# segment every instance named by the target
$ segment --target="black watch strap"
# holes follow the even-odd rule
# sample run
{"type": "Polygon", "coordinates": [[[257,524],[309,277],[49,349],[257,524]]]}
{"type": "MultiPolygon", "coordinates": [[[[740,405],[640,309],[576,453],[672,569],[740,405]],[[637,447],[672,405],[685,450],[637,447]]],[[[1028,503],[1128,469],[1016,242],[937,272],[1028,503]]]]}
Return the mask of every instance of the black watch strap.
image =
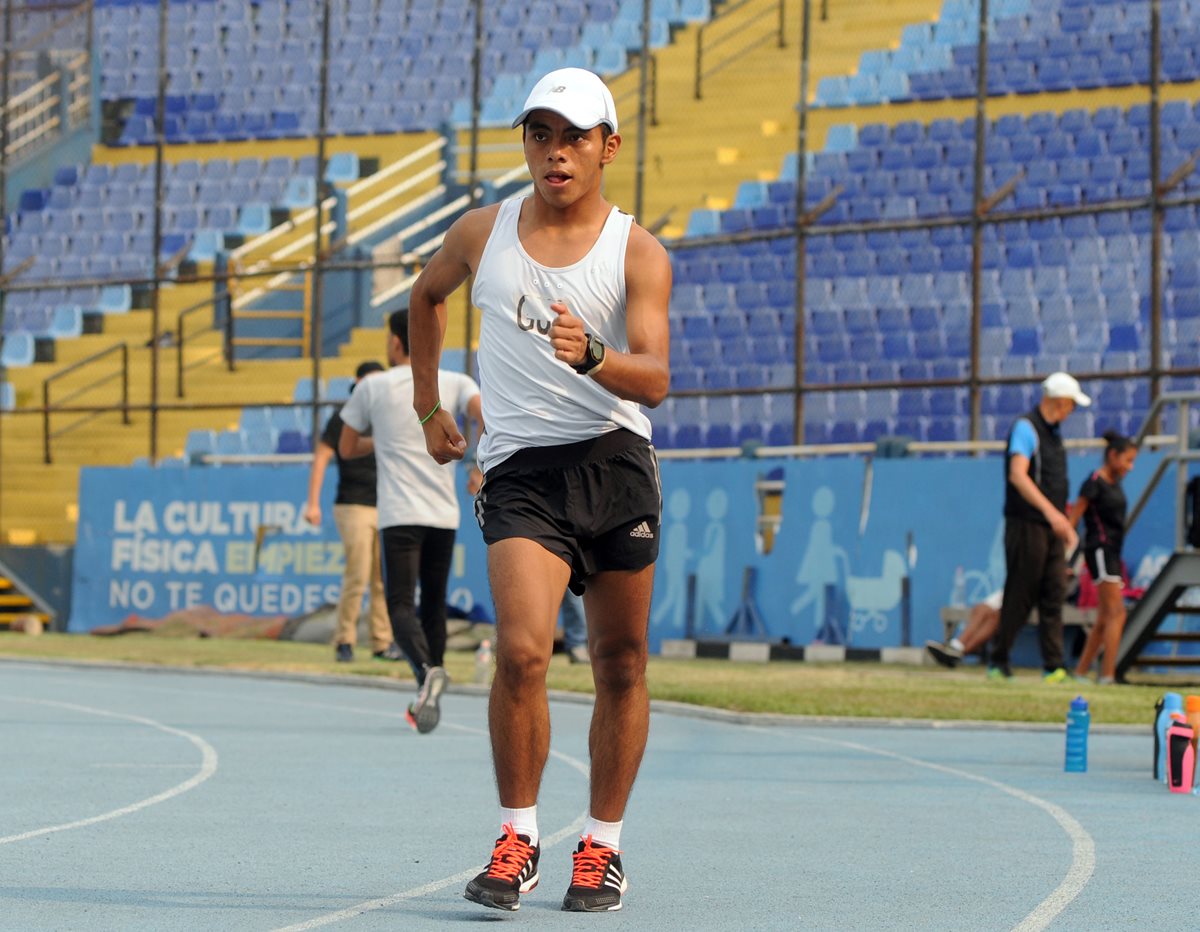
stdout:
{"type": "Polygon", "coordinates": [[[587,374],[603,363],[605,354],[605,345],[591,333],[585,333],[587,341],[585,352],[585,357],[583,362],[573,367],[578,374],[587,374]]]}

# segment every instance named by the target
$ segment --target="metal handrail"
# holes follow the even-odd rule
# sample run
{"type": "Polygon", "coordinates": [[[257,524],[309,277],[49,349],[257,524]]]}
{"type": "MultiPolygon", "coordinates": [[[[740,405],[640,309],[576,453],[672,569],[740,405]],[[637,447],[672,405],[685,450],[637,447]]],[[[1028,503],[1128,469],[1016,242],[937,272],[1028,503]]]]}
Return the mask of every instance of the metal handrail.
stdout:
{"type": "Polygon", "coordinates": [[[726,34],[710,42],[706,50],[711,51],[735,38],[757,24],[773,11],[776,13],[776,25],[771,31],[756,37],[749,44],[732,52],[709,68],[704,68],[705,42],[706,32],[727,22],[727,16],[758,0],[740,0],[697,29],[693,88],[694,98],[700,101],[703,97],[703,78],[714,75],[740,57],[774,37],[779,48],[785,48],[785,24],[786,18],[784,0],[779,0],[761,12],[742,21],[726,34]]]}
{"type": "MultiPolygon", "coordinates": [[[[402,171],[421,159],[442,149],[447,145],[445,137],[439,137],[393,163],[376,173],[358,181],[346,189],[347,196],[351,197],[374,186],[398,172],[402,171]]],[[[231,253],[231,258],[236,260],[276,238],[292,231],[315,216],[315,207],[310,207],[276,227],[245,243],[231,253]]],[[[331,211],[336,204],[336,198],[328,197],[323,200],[322,206],[325,211],[331,211]]],[[[306,243],[311,243],[314,234],[306,234],[306,243]]]]}
{"type": "MultiPolygon", "coordinates": [[[[469,206],[470,198],[469,194],[465,194],[424,216],[396,234],[396,239],[401,242],[415,234],[419,233],[448,216],[469,206]]],[[[372,308],[383,306],[386,302],[410,289],[416,278],[416,273],[411,275],[379,293],[372,296],[371,303],[372,308]]],[[[419,261],[424,254],[439,246],[445,234],[441,233],[403,254],[400,258],[414,264],[419,261]]],[[[502,185],[515,181],[527,172],[527,166],[522,165],[509,171],[497,178],[497,184],[502,185]]],[[[406,211],[398,211],[389,216],[393,218],[406,211]]],[[[483,192],[477,189],[477,196],[483,192]]],[[[518,193],[525,193],[528,188],[518,193]]]]}
{"type": "Polygon", "coordinates": [[[50,37],[60,29],[71,24],[73,19],[87,16],[91,3],[86,0],[65,0],[58,3],[39,3],[37,9],[41,12],[57,13],[63,11],[71,11],[71,15],[54,21],[40,32],[28,38],[21,48],[13,50],[15,54],[40,50],[43,42],[50,37]]]}
{"type": "MultiPolygon", "coordinates": [[[[658,79],[658,56],[651,51],[646,58],[649,72],[648,81],[649,90],[648,99],[648,121],[651,126],[659,125],[657,113],[658,93],[659,84],[658,79]]],[[[620,112],[620,106],[624,101],[635,98],[639,95],[640,88],[636,86],[614,98],[617,105],[620,112]]],[[[521,147],[517,145],[510,148],[520,152],[521,147]]],[[[494,146],[490,148],[505,148],[500,146],[494,146]]]]}
{"type": "MultiPolygon", "coordinates": [[[[226,291],[207,297],[196,303],[182,309],[177,315],[175,332],[177,365],[176,380],[176,398],[185,398],[184,373],[186,368],[184,359],[185,345],[187,337],[184,330],[185,319],[195,313],[205,309],[210,308],[215,312],[220,301],[229,297],[226,291]]],[[[215,323],[197,333],[213,331],[218,329],[215,323]]],[[[228,360],[228,347],[221,350],[228,360]]]]}
{"type": "Polygon", "coordinates": [[[1176,551],[1182,550],[1184,542],[1184,524],[1182,517],[1186,495],[1187,475],[1186,463],[1200,460],[1200,451],[1190,451],[1189,444],[1188,416],[1191,403],[1200,401],[1200,391],[1186,392],[1167,392],[1155,399],[1133,439],[1135,445],[1140,446],[1147,440],[1150,431],[1157,422],[1158,416],[1167,405],[1178,405],[1177,442],[1176,449],[1164,455],[1157,465],[1154,472],[1130,510],[1126,522],[1126,531],[1132,527],[1147,505],[1152,494],[1170,466],[1176,464],[1176,551]]]}
{"type": "MultiPolygon", "coordinates": [[[[121,353],[121,402],[122,420],[125,425],[130,425],[129,382],[129,346],[123,341],[88,356],[65,368],[46,377],[42,384],[43,446],[44,463],[52,464],[51,439],[88,421],[91,417],[84,417],[52,436],[51,429],[51,411],[63,405],[52,406],[50,402],[50,390],[51,384],[116,352],[121,353]]],[[[63,400],[68,401],[112,380],[113,375],[106,375],[78,389],[63,400]]],[[[96,410],[92,417],[112,410],[112,405],[96,410]]]]}

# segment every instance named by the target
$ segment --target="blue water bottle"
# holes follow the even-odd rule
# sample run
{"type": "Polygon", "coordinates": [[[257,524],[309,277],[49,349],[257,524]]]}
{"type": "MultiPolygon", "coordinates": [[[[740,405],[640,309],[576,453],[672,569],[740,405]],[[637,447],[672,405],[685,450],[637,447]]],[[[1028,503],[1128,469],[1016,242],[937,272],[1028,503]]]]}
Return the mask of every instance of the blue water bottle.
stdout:
{"type": "Polygon", "coordinates": [[[1157,713],[1154,726],[1155,746],[1155,779],[1164,784],[1167,780],[1167,744],[1166,733],[1171,724],[1171,713],[1176,712],[1183,713],[1183,700],[1181,694],[1174,692],[1167,692],[1163,696],[1160,704],[1156,704],[1157,713]]]}
{"type": "Polygon", "coordinates": [[[1071,703],[1067,718],[1065,758],[1065,772],[1087,772],[1087,744],[1090,716],[1087,701],[1081,696],[1077,696],[1071,703]]]}

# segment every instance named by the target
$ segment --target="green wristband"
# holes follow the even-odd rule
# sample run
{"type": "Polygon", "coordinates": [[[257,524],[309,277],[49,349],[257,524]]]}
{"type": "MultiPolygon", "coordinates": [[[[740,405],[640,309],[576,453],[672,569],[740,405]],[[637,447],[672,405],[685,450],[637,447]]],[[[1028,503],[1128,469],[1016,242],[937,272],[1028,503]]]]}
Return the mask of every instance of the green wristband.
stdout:
{"type": "Polygon", "coordinates": [[[441,408],[441,402],[439,400],[430,412],[419,420],[420,425],[425,425],[441,408]]]}

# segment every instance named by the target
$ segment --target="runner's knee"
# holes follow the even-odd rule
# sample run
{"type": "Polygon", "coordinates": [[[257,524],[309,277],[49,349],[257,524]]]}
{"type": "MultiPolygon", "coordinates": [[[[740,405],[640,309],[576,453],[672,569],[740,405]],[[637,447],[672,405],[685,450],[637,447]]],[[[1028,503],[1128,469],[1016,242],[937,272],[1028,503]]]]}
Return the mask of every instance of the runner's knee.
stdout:
{"type": "Polygon", "coordinates": [[[615,692],[627,691],[638,686],[644,681],[647,658],[645,644],[632,641],[609,641],[599,638],[593,647],[592,665],[595,683],[598,689],[603,688],[615,692]]]}
{"type": "Polygon", "coordinates": [[[540,649],[531,643],[510,643],[505,645],[503,639],[498,639],[496,655],[496,675],[514,683],[536,682],[543,683],[549,666],[549,651],[540,649]]]}

